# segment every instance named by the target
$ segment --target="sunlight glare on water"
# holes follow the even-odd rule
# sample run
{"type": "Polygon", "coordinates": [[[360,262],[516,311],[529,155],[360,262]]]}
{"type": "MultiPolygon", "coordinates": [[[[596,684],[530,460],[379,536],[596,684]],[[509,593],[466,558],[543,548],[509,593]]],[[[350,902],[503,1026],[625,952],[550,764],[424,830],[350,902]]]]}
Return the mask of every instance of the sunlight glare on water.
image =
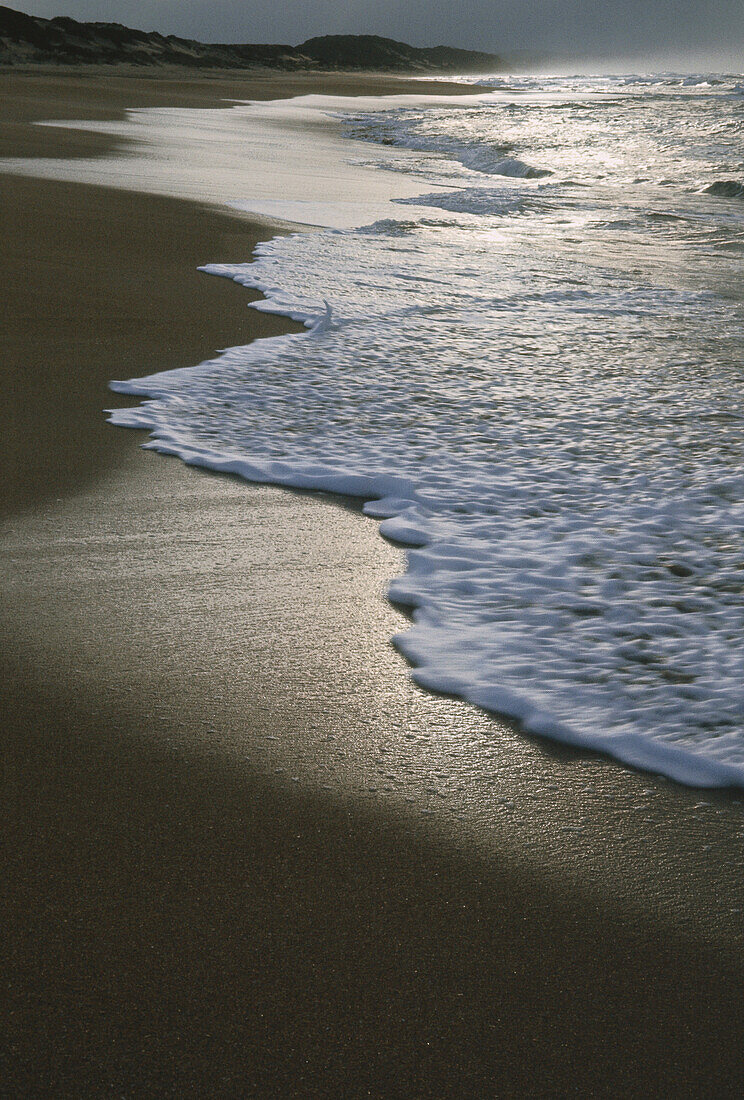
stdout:
{"type": "Polygon", "coordinates": [[[114,422],[151,428],[157,447],[196,463],[278,483],[335,490],[366,497],[385,534],[412,546],[407,573],[390,585],[393,599],[414,609],[412,628],[396,639],[420,683],[517,718],[532,732],[607,751],[619,758],[697,784],[744,784],[744,511],[741,265],[743,204],[726,182],[744,181],[744,167],[735,142],[744,118],[740,78],[499,78],[489,101],[355,111],[328,104],[353,142],[348,155],[364,172],[394,169],[416,188],[391,204],[396,214],[365,226],[285,237],[260,247],[254,264],[210,265],[207,270],[264,290],[267,308],[306,320],[311,332],[232,349],[209,364],[116,386],[153,398],[139,409],[116,411],[114,422]]]}

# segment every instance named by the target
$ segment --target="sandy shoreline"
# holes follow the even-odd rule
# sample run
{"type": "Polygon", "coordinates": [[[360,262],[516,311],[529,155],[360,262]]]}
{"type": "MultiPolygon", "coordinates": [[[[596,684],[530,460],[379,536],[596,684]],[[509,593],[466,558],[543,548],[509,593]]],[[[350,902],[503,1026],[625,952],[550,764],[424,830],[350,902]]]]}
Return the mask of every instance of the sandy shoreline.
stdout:
{"type": "MultiPolygon", "coordinates": [[[[3,812],[7,839],[2,912],[7,944],[0,1077],[11,1095],[378,1096],[737,1094],[740,1065],[744,845],[739,798],[689,791],[592,756],[551,749],[454,700],[428,696],[413,687],[388,640],[403,620],[384,600],[384,585],[402,566],[402,554],[378,538],[374,524],[334,502],[204,475],[138,449],[141,436],[106,426],[100,409],[117,403],[106,381],[197,362],[223,346],[288,329],[285,320],[246,310],[247,291],[196,273],[197,263],[244,260],[269,228],[182,202],[97,188],[0,176],[8,227],[2,242],[8,322],[3,327],[3,431],[10,468],[4,479],[3,720],[3,812]]],[[[90,78],[4,74],[0,142],[4,154],[71,153],[103,148],[95,135],[32,129],[27,120],[88,109],[90,78]]],[[[212,103],[212,84],[120,80],[107,100],[97,85],[95,112],[154,102],[212,103]]]]}

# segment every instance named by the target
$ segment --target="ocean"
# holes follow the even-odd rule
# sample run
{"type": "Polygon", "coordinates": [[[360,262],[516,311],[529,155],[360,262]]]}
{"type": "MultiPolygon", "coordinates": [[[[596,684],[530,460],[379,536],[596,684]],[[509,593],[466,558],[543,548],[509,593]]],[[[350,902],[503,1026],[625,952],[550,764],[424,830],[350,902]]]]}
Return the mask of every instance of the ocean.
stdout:
{"type": "MultiPolygon", "coordinates": [[[[410,627],[394,639],[419,684],[516,719],[527,732],[608,753],[620,761],[699,786],[744,786],[744,309],[744,78],[736,75],[655,75],[481,78],[466,98],[304,99],[215,111],[138,110],[122,124],[85,124],[146,142],[110,158],[110,182],[215,201],[302,225],[231,263],[205,263],[204,270],[264,292],[257,307],[303,321],[308,331],[228,349],[212,362],[111,385],[147,399],[138,407],[112,412],[112,423],[151,430],[151,448],[255,481],[353,494],[380,523],[380,533],[409,547],[406,573],[390,580],[390,599],[411,611],[410,627]]],[[[35,170],[60,175],[59,161],[35,170]]],[[[82,161],[68,178],[86,178],[82,161]]]]}

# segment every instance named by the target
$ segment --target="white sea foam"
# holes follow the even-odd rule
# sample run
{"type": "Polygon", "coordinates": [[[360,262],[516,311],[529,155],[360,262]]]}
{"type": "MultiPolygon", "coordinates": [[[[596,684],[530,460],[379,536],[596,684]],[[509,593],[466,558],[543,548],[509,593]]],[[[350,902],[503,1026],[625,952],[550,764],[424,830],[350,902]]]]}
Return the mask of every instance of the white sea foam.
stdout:
{"type": "Polygon", "coordinates": [[[198,366],[113,385],[116,390],[150,397],[141,407],[113,412],[113,423],[151,428],[154,447],[192,463],[258,480],[358,495],[386,535],[410,545],[407,573],[391,583],[391,597],[413,610],[412,627],[396,639],[420,683],[519,719],[531,732],[594,748],[692,784],[744,784],[744,517],[741,264],[740,206],[704,190],[717,180],[741,178],[731,138],[737,127],[736,79],[680,81],[667,75],[646,80],[501,78],[490,95],[470,102],[307,100],[216,112],[139,112],[120,125],[119,136],[147,141],[102,162],[34,165],[27,171],[104,182],[242,205],[248,210],[337,228],[281,238],[259,248],[254,264],[210,264],[205,270],[263,290],[267,299],[256,307],[304,320],[308,333],[260,341],[198,366]],[[529,179],[528,165],[551,169],[551,177],[529,179]]]}
{"type": "Polygon", "coordinates": [[[521,257],[491,248],[487,233],[444,222],[438,227],[389,223],[366,230],[284,238],[262,247],[254,265],[211,265],[207,270],[265,290],[267,308],[305,320],[313,331],[232,349],[215,362],[115,387],[156,398],[140,408],[114,412],[114,423],[151,428],[155,447],[191,462],[265,481],[368,497],[367,512],[382,519],[382,533],[413,546],[407,574],[391,584],[391,598],[415,609],[413,626],[395,641],[414,665],[417,682],[515,717],[530,731],[607,751],[622,759],[700,785],[744,782],[742,540],[744,529],[744,477],[741,472],[744,407],[736,372],[705,369],[721,340],[740,341],[741,331],[727,306],[714,298],[637,285],[594,269],[591,281],[568,281],[565,266],[545,261],[539,285],[521,257]]]}

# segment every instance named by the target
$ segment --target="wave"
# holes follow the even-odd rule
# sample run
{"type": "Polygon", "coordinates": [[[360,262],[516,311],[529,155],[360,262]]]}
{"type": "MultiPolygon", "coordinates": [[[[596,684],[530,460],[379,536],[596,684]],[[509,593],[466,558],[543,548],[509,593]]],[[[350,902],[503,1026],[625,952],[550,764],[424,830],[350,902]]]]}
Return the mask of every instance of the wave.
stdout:
{"type": "Polygon", "coordinates": [[[346,136],[379,144],[439,155],[444,158],[456,161],[469,171],[490,175],[499,175],[516,178],[535,179],[553,175],[552,169],[532,165],[513,155],[513,144],[477,140],[461,141],[445,133],[431,131],[423,129],[421,117],[401,112],[387,112],[383,114],[357,115],[345,129],[346,136]]]}
{"type": "MultiPolygon", "coordinates": [[[[516,718],[530,731],[592,748],[697,785],[744,784],[744,610],[741,545],[744,528],[744,401],[738,381],[744,322],[737,299],[702,292],[700,257],[724,271],[723,260],[675,219],[686,211],[696,232],[723,233],[735,219],[732,205],[687,198],[712,169],[695,158],[721,134],[698,109],[700,90],[674,106],[683,137],[669,145],[670,113],[652,92],[648,117],[638,115],[638,94],[627,117],[605,102],[600,120],[623,137],[628,176],[668,177],[676,192],[653,196],[634,189],[627,204],[622,172],[569,194],[562,183],[526,183],[530,166],[515,146],[546,151],[565,175],[593,165],[596,114],[569,112],[564,136],[536,98],[517,120],[486,106],[399,109],[355,118],[356,136],[401,147],[368,158],[427,178],[400,222],[387,217],[361,229],[284,236],[258,249],[256,264],[210,266],[208,270],[265,293],[257,308],[301,319],[310,331],[231,349],[213,363],[113,386],[151,398],[140,408],[115,411],[113,422],[152,430],[152,448],[254,480],[359,495],[385,535],[410,546],[407,573],[390,584],[391,599],[412,609],[412,626],[394,642],[413,664],[416,682],[516,718]],[[661,275],[645,263],[648,235],[637,230],[668,225],[661,275]],[[509,218],[490,224],[463,215],[544,210],[552,204],[555,218],[509,218]],[[512,180],[495,174],[507,164],[512,180]]],[[[736,176],[740,165],[716,163],[715,174],[736,176]]]]}
{"type": "Polygon", "coordinates": [[[718,180],[703,189],[701,193],[714,195],[719,197],[732,198],[744,198],[744,183],[734,180],[718,180]]]}
{"type": "Polygon", "coordinates": [[[535,167],[518,158],[501,156],[500,151],[491,149],[487,147],[475,147],[457,152],[457,159],[468,168],[485,174],[498,175],[515,178],[534,179],[543,178],[553,174],[551,169],[535,167]]]}
{"type": "Polygon", "coordinates": [[[210,266],[207,270],[268,294],[259,308],[302,319],[311,331],[232,349],[212,363],[118,385],[115,389],[151,398],[142,408],[114,411],[113,422],[152,430],[154,449],[179,455],[187,462],[261,481],[360,495],[386,536],[410,546],[407,574],[391,583],[391,599],[414,610],[411,628],[394,641],[413,665],[416,682],[516,718],[531,732],[608,752],[620,759],[698,785],[744,784],[743,669],[736,641],[744,628],[739,549],[744,520],[744,479],[741,474],[741,398],[714,374],[691,391],[668,365],[669,337],[696,363],[709,360],[726,319],[714,299],[628,284],[575,263],[568,281],[559,264],[551,275],[551,246],[532,253],[540,283],[517,252],[475,246],[470,231],[407,225],[404,236],[385,222],[373,232],[340,231],[281,238],[260,248],[255,264],[210,266]]]}
{"type": "Polygon", "coordinates": [[[506,158],[497,162],[491,169],[492,173],[509,177],[533,179],[546,177],[552,175],[552,171],[548,169],[536,168],[516,158],[506,158]]]}
{"type": "Polygon", "coordinates": [[[480,215],[502,215],[520,212],[524,207],[524,197],[506,189],[471,188],[443,194],[439,192],[408,198],[393,200],[397,203],[404,205],[426,206],[453,212],[480,215]]]}

